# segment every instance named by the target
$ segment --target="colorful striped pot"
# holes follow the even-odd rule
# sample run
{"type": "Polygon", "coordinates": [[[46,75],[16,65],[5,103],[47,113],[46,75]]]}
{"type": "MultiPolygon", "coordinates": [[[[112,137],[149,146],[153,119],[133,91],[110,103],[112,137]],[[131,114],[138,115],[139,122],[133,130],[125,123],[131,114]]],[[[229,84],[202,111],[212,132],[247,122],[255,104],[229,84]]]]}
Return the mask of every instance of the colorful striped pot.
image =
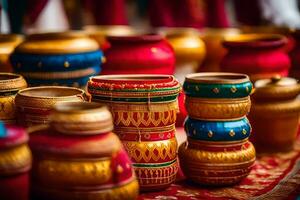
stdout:
{"type": "Polygon", "coordinates": [[[2,122],[0,124],[0,199],[11,200],[16,200],[14,199],[23,200],[29,200],[29,189],[30,185],[29,180],[29,171],[31,167],[31,153],[28,146],[27,147],[28,136],[24,129],[7,125],[6,128],[2,122]]]}
{"type": "Polygon", "coordinates": [[[90,76],[97,75],[100,71],[100,66],[102,62],[103,56],[102,52],[98,50],[98,46],[96,42],[91,39],[86,35],[80,32],[61,32],[57,33],[46,33],[29,35],[24,42],[19,45],[11,56],[11,62],[15,72],[19,73],[25,77],[30,86],[49,85],[58,85],[80,87],[84,87],[90,76]]]}
{"type": "Polygon", "coordinates": [[[82,102],[60,103],[55,106],[49,128],[31,133],[30,146],[33,152],[34,158],[32,173],[32,191],[34,198],[51,200],[58,199],[70,200],[73,199],[85,199],[104,200],[109,199],[113,200],[122,199],[136,199],[138,195],[138,184],[129,158],[123,148],[121,143],[115,134],[111,132],[113,128],[113,124],[111,115],[107,108],[95,103],[82,102]],[[91,127],[86,127],[85,132],[83,128],[78,129],[78,125],[83,123],[83,119],[94,128],[91,135],[91,127]],[[96,122],[95,115],[103,117],[98,117],[96,122]],[[62,118],[62,116],[67,116],[67,118],[62,118]]]}
{"type": "Polygon", "coordinates": [[[176,110],[178,110],[177,99],[180,90],[180,86],[178,82],[173,76],[167,75],[108,75],[106,76],[100,76],[92,77],[88,84],[88,90],[92,97],[92,101],[98,102],[109,107],[113,115],[115,128],[115,131],[119,136],[123,144],[131,159],[141,187],[141,190],[146,191],[160,190],[166,188],[175,180],[178,169],[177,156],[177,142],[175,136],[176,110]]]}

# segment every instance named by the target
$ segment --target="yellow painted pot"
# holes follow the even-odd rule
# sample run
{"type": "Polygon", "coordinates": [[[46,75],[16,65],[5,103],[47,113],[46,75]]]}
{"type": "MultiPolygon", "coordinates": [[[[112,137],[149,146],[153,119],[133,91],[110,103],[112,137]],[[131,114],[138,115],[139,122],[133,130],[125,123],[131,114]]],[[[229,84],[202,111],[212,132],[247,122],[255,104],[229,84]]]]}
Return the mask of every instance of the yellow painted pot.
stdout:
{"type": "Polygon", "coordinates": [[[180,165],[184,173],[188,179],[196,183],[204,185],[211,185],[216,186],[229,185],[236,184],[248,175],[255,161],[255,151],[254,147],[247,139],[242,141],[228,142],[212,142],[196,140],[189,138],[187,142],[183,143],[179,148],[180,165]]]}
{"type": "Polygon", "coordinates": [[[300,100],[296,98],[300,91],[300,84],[295,79],[289,78],[274,77],[271,79],[266,79],[258,80],[255,84],[256,89],[253,95],[253,102],[249,116],[253,129],[253,141],[258,152],[268,152],[289,151],[293,149],[293,145],[296,139],[298,128],[300,112],[300,100]]]}
{"type": "Polygon", "coordinates": [[[23,36],[15,34],[0,34],[0,71],[3,72],[12,72],[12,70],[9,59],[10,54],[14,51],[15,47],[23,41],[23,36]]]}
{"type": "Polygon", "coordinates": [[[0,120],[7,124],[11,124],[15,123],[15,102],[14,102],[16,94],[18,91],[27,87],[27,84],[25,80],[21,75],[9,73],[0,73],[0,103],[1,107],[0,114],[0,120]]]}

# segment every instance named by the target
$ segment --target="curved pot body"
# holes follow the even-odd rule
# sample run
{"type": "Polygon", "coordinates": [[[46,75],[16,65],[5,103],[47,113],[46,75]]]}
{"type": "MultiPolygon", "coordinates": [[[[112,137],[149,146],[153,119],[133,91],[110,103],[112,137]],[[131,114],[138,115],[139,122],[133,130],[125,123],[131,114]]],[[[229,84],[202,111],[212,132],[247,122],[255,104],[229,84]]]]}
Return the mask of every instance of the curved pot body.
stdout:
{"type": "Polygon", "coordinates": [[[27,87],[27,84],[25,80],[21,75],[9,73],[0,73],[0,103],[2,108],[0,112],[0,119],[6,124],[13,124],[16,122],[16,118],[15,113],[16,112],[15,105],[15,97],[18,91],[27,87]]]}
{"type": "Polygon", "coordinates": [[[271,79],[264,79],[256,81],[255,86],[256,86],[256,90],[253,96],[253,105],[249,117],[253,126],[253,141],[258,151],[263,153],[268,152],[274,152],[289,151],[293,149],[297,136],[300,113],[300,101],[297,97],[300,92],[300,86],[296,79],[288,78],[274,77],[271,79]]]}
{"type": "Polygon", "coordinates": [[[286,38],[280,35],[270,34],[245,34],[240,36],[237,38],[228,38],[222,43],[228,50],[228,52],[222,60],[221,65],[221,70],[229,72],[245,73],[250,76],[251,80],[257,80],[263,78],[269,78],[275,75],[287,76],[289,71],[290,65],[290,61],[289,57],[283,48],[286,44],[287,40],[286,38]]]}
{"type": "Polygon", "coordinates": [[[108,40],[111,45],[105,52],[106,61],[104,65],[101,74],[166,74],[173,75],[175,68],[175,57],[173,49],[170,45],[162,36],[153,34],[153,35],[122,36],[114,36],[108,37],[108,40]]]}
{"type": "Polygon", "coordinates": [[[203,143],[196,140],[189,139],[188,142],[182,144],[179,148],[179,155],[181,167],[186,176],[191,180],[196,183],[204,185],[220,186],[229,185],[235,184],[239,182],[249,174],[253,165],[255,161],[255,151],[254,147],[251,143],[247,141],[229,142],[207,142],[203,143]]]}
{"type": "Polygon", "coordinates": [[[0,128],[1,135],[0,142],[0,198],[2,199],[13,200],[17,199],[24,200],[29,200],[29,189],[30,185],[29,178],[29,171],[31,168],[31,159],[32,159],[30,150],[27,144],[28,136],[24,129],[12,126],[5,126],[1,123],[0,128]]]}
{"type": "Polygon", "coordinates": [[[21,43],[23,41],[23,37],[21,35],[13,34],[0,34],[0,66],[1,72],[13,72],[12,67],[9,61],[9,58],[12,53],[17,45],[21,43]]]}
{"type": "Polygon", "coordinates": [[[34,155],[34,159],[32,173],[32,190],[34,198],[39,199],[57,199],[61,200],[70,199],[93,199],[98,200],[136,199],[138,194],[138,184],[130,160],[117,136],[111,132],[113,128],[112,118],[110,112],[99,104],[83,102],[69,102],[57,104],[54,109],[50,124],[50,128],[33,132],[31,136],[30,146],[34,155]],[[90,125],[86,128],[77,125],[86,123],[90,125]]]}
{"type": "Polygon", "coordinates": [[[180,86],[177,80],[173,76],[165,75],[112,75],[110,76],[98,76],[91,78],[88,84],[88,90],[92,97],[92,101],[98,102],[109,107],[112,113],[114,119],[115,131],[120,138],[133,163],[134,168],[142,190],[145,191],[151,191],[160,190],[165,188],[175,181],[178,169],[177,154],[177,142],[175,136],[176,111],[178,110],[177,97],[180,90],[180,86]]]}
{"type": "Polygon", "coordinates": [[[80,87],[84,87],[86,84],[90,76],[99,74],[103,56],[102,52],[98,50],[98,46],[96,42],[83,33],[77,32],[63,32],[59,33],[52,33],[34,34],[27,37],[26,40],[17,47],[11,56],[11,61],[14,71],[24,76],[30,86],[47,85],[56,85],[80,87]]]}
{"type": "Polygon", "coordinates": [[[85,93],[83,90],[76,88],[56,86],[47,86],[43,87],[34,87],[21,90],[17,93],[15,100],[16,108],[17,124],[27,127],[34,125],[45,124],[49,123],[49,117],[54,105],[60,102],[72,102],[85,101],[86,97],[85,98],[85,93]]]}

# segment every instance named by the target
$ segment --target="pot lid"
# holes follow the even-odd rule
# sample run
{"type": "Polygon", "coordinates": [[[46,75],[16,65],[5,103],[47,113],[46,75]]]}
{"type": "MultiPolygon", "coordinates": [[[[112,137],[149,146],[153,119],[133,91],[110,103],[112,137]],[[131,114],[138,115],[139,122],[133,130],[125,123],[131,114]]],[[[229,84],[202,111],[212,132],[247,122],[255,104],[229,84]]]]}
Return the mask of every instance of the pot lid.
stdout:
{"type": "Polygon", "coordinates": [[[4,148],[8,148],[10,147],[19,145],[24,143],[28,141],[28,136],[25,130],[25,129],[12,126],[9,125],[5,126],[3,122],[0,122],[0,149],[4,148]]]}
{"type": "Polygon", "coordinates": [[[272,100],[281,100],[292,99],[296,97],[300,92],[300,85],[297,80],[293,78],[287,77],[286,77],[275,76],[270,79],[262,79],[255,82],[255,92],[252,97],[256,100],[261,99],[267,100],[265,99],[272,100]]]}

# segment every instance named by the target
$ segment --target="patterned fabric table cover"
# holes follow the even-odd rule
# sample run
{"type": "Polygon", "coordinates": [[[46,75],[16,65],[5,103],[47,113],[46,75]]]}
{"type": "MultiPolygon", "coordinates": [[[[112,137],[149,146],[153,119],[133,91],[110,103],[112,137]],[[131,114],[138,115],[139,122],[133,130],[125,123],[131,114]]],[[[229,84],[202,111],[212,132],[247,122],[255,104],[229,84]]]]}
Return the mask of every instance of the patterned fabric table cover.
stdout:
{"type": "MultiPolygon", "coordinates": [[[[139,200],[187,200],[210,199],[216,200],[231,199],[236,199],[240,200],[247,199],[270,199],[274,200],[279,199],[295,199],[299,195],[300,197],[300,141],[296,142],[294,151],[287,153],[281,153],[270,155],[258,155],[258,157],[254,167],[249,176],[239,184],[231,187],[212,188],[196,185],[185,180],[185,179],[181,172],[178,176],[178,181],[165,191],[150,193],[144,193],[139,196],[139,200]]],[[[179,128],[177,137],[180,144],[184,141],[183,130],[179,128]]]]}

